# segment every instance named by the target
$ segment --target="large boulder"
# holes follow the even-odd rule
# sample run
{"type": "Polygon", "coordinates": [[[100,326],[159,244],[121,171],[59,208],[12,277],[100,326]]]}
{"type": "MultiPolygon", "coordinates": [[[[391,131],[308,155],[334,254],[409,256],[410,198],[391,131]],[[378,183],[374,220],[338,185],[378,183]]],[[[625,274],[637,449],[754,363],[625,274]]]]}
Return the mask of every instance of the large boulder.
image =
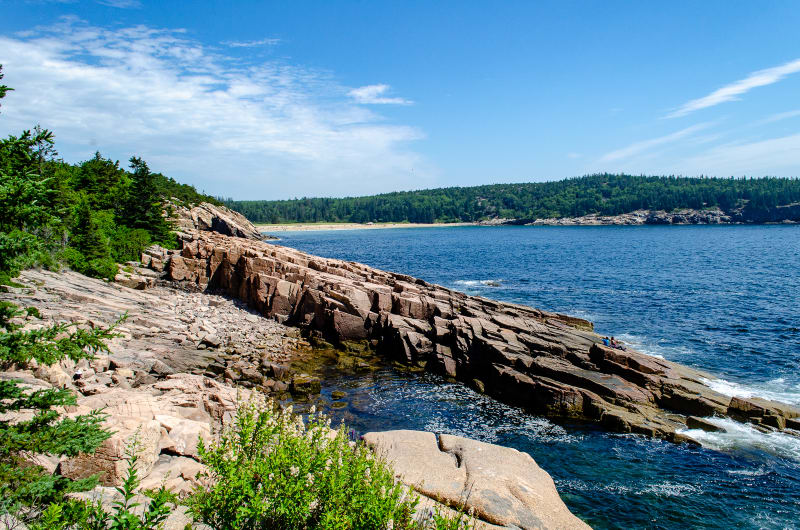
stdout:
{"type": "Polygon", "coordinates": [[[253,224],[242,215],[223,206],[218,206],[204,202],[189,209],[184,207],[177,207],[175,211],[178,228],[182,231],[188,231],[195,230],[216,232],[224,235],[256,240],[264,239],[263,235],[257,230],[253,224]]]}
{"type": "Polygon", "coordinates": [[[364,437],[365,442],[394,466],[398,479],[426,496],[453,507],[460,507],[473,512],[480,521],[503,527],[527,529],[585,529],[590,527],[573,515],[560,498],[551,477],[527,454],[516,450],[451,435],[436,435],[429,432],[399,430],[395,431],[368,433],[364,437]]]}
{"type": "Polygon", "coordinates": [[[161,425],[153,419],[144,420],[129,418],[123,419],[112,417],[104,426],[113,432],[112,436],[101,444],[93,454],[83,454],[61,461],[59,468],[60,474],[73,479],[80,479],[99,474],[100,483],[106,486],[116,486],[121,484],[127,471],[129,450],[137,446],[138,464],[138,471],[141,476],[149,473],[158,459],[161,434],[161,425]]]}

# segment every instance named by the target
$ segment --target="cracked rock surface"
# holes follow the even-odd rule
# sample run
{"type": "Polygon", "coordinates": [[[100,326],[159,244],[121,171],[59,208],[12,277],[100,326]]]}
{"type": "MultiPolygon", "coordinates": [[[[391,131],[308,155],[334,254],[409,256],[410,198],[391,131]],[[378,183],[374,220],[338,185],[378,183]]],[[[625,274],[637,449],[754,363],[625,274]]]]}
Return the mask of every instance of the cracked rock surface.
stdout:
{"type": "Polygon", "coordinates": [[[590,527],[570,512],[559,496],[552,479],[528,454],[512,449],[451,435],[417,431],[398,430],[365,434],[364,439],[368,445],[393,465],[398,478],[426,497],[474,513],[482,528],[508,528],[539,529],[543,528],[586,529],[590,527]]]}

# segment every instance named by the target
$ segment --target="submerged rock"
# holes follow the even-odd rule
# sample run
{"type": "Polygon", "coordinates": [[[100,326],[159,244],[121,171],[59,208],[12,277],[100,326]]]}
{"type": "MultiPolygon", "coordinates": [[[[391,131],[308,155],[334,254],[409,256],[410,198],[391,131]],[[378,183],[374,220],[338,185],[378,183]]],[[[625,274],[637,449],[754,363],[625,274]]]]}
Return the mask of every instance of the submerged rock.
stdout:
{"type": "Polygon", "coordinates": [[[703,430],[707,432],[726,432],[724,428],[718,426],[704,419],[693,416],[689,416],[686,420],[687,427],[691,429],[699,429],[703,430]]]}

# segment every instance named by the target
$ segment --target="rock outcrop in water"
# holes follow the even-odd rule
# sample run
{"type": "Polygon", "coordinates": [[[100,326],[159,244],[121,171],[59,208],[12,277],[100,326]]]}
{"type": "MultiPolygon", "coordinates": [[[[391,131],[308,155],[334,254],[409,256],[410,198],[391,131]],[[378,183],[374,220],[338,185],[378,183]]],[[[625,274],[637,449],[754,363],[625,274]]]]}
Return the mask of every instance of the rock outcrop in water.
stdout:
{"type": "Polygon", "coordinates": [[[186,227],[178,252],[153,248],[143,258],[145,263],[175,282],[203,289],[218,289],[242,300],[261,313],[282,322],[318,332],[335,342],[368,341],[382,354],[461,380],[496,398],[549,417],[597,423],[610,430],[678,440],[684,439],[675,431],[685,427],[685,416],[736,416],[777,429],[800,414],[797,409],[776,403],[729,398],[710,389],[701,381],[712,376],[690,368],[630,350],[623,351],[602,346],[589,321],[467,295],[405,275],[386,272],[357,263],[316,257],[288,248],[186,227]]]}

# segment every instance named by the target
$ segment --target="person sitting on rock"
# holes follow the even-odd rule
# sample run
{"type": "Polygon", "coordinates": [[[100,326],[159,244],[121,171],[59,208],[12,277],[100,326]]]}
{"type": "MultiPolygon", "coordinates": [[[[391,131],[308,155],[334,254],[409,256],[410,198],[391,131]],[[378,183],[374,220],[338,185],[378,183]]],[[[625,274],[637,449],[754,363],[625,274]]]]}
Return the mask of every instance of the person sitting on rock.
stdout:
{"type": "Polygon", "coordinates": [[[610,342],[608,337],[603,337],[602,342],[604,346],[610,346],[610,342]]]}

